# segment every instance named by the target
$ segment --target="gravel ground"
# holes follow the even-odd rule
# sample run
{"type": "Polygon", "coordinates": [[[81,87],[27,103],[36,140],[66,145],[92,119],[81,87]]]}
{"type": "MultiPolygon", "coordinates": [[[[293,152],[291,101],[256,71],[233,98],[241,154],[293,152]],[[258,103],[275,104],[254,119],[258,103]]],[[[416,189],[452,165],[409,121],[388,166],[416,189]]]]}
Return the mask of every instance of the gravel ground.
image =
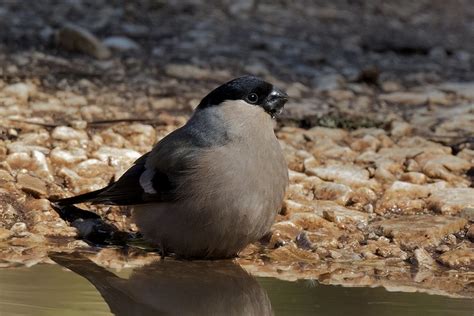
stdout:
{"type": "MultiPolygon", "coordinates": [[[[138,266],[157,259],[157,255],[135,247],[124,249],[96,249],[75,238],[78,233],[58,216],[46,198],[68,196],[100,188],[119,176],[157,141],[184,123],[202,96],[217,84],[245,73],[257,74],[284,88],[292,98],[275,127],[288,162],[291,182],[282,211],[266,240],[245,249],[238,260],[250,272],[289,279],[312,278],[324,283],[357,286],[383,286],[396,290],[417,290],[452,296],[474,297],[472,274],[474,267],[474,60],[474,5],[467,1],[400,1],[395,5],[380,1],[300,1],[291,5],[284,1],[220,1],[210,8],[197,1],[137,1],[132,4],[121,1],[45,1],[26,4],[20,1],[2,1],[0,8],[0,71],[0,266],[30,265],[50,261],[47,252],[87,249],[94,261],[110,267],[138,266]]],[[[99,206],[96,211],[122,230],[133,232],[137,228],[128,220],[129,210],[99,206]]]]}

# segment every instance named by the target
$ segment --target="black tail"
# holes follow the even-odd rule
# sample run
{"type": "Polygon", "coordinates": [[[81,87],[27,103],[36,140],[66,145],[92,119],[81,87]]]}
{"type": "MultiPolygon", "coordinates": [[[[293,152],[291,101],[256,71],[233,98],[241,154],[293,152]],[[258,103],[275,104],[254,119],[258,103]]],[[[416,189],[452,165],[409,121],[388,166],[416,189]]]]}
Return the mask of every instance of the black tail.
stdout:
{"type": "Polygon", "coordinates": [[[54,203],[60,206],[66,205],[70,205],[87,202],[91,202],[94,203],[101,193],[105,191],[110,187],[108,186],[101,189],[95,191],[89,192],[79,195],[67,198],[59,199],[55,199],[49,198],[50,202],[54,203]]]}
{"type": "Polygon", "coordinates": [[[62,219],[70,223],[71,223],[78,219],[84,219],[82,220],[91,219],[100,219],[99,215],[95,213],[81,209],[73,205],[57,203],[58,202],[52,202],[51,205],[52,207],[58,214],[62,219]]]}

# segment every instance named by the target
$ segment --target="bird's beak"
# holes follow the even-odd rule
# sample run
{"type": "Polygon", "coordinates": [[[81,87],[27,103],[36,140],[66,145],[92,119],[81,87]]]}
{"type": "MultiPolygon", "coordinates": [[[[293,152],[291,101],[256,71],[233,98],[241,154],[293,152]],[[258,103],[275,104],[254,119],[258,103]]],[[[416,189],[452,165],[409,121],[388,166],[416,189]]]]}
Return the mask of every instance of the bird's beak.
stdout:
{"type": "Polygon", "coordinates": [[[265,101],[263,106],[266,112],[270,114],[273,117],[277,116],[276,115],[281,113],[285,104],[288,100],[288,95],[284,92],[274,87],[272,91],[269,95],[265,101]]]}

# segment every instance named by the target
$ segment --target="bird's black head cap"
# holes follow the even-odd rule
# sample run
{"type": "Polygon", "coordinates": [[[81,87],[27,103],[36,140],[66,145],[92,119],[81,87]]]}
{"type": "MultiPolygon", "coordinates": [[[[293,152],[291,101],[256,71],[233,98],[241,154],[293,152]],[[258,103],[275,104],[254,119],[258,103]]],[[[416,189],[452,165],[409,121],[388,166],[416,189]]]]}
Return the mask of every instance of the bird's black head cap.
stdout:
{"type": "Polygon", "coordinates": [[[233,100],[242,100],[250,104],[262,107],[266,112],[273,116],[281,111],[288,98],[287,94],[276,88],[271,84],[255,76],[244,76],[232,80],[218,87],[209,93],[200,103],[197,109],[202,109],[221,105],[223,102],[233,100]]]}

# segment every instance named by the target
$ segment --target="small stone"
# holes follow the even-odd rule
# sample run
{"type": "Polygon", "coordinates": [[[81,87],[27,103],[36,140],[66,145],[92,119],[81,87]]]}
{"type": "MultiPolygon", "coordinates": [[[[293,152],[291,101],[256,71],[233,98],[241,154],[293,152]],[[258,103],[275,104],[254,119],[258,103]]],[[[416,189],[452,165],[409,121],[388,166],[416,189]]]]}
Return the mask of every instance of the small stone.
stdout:
{"type": "Polygon", "coordinates": [[[446,93],[439,91],[434,90],[432,91],[428,91],[427,93],[428,101],[430,104],[443,105],[447,105],[451,104],[451,101],[446,93]]]}
{"type": "Polygon", "coordinates": [[[140,45],[131,39],[127,37],[121,36],[112,36],[103,40],[103,44],[112,50],[120,52],[131,51],[136,50],[140,50],[140,45]]]}
{"type": "Polygon", "coordinates": [[[271,229],[272,235],[272,237],[275,236],[283,239],[288,241],[293,240],[301,233],[302,229],[291,221],[281,221],[283,222],[278,222],[273,225],[271,229]]]}
{"type": "Polygon", "coordinates": [[[78,175],[82,177],[91,178],[103,176],[108,176],[110,179],[110,176],[114,171],[113,167],[110,166],[105,162],[95,159],[89,159],[79,163],[75,166],[74,170],[78,175]]]}
{"type": "Polygon", "coordinates": [[[356,187],[367,186],[372,187],[376,186],[375,180],[371,179],[369,181],[369,173],[367,170],[355,165],[336,165],[316,167],[312,167],[305,161],[305,170],[308,175],[314,175],[324,180],[348,185],[352,187],[356,187]]]}
{"type": "Polygon", "coordinates": [[[304,232],[302,232],[296,236],[295,241],[296,245],[300,248],[302,249],[309,250],[313,249],[313,245],[312,244],[309,240],[306,233],[304,232]]]}
{"type": "Polygon", "coordinates": [[[408,182],[414,184],[424,184],[427,182],[427,178],[425,174],[418,172],[408,172],[401,175],[400,180],[408,182]]]}
{"type": "Polygon", "coordinates": [[[441,245],[437,247],[436,248],[435,250],[440,253],[442,253],[446,252],[450,250],[449,246],[445,245],[441,245]]]}
{"type": "Polygon", "coordinates": [[[280,247],[269,253],[269,257],[272,261],[277,262],[303,262],[314,263],[319,261],[319,257],[317,253],[316,253],[298,248],[295,244],[290,243],[282,247],[280,247]]]}
{"type": "Polygon", "coordinates": [[[45,196],[47,192],[47,190],[46,185],[44,181],[35,177],[25,174],[20,173],[17,177],[17,183],[20,188],[24,191],[28,193],[32,194],[36,196],[45,196]]]}
{"type": "Polygon", "coordinates": [[[474,248],[464,248],[462,249],[455,249],[444,253],[437,259],[440,263],[451,268],[463,268],[474,269],[474,248]]]}
{"type": "Polygon", "coordinates": [[[0,181],[13,181],[13,178],[9,172],[5,170],[1,170],[0,168],[0,181]]]}
{"type": "Polygon", "coordinates": [[[2,227],[0,227],[0,241],[3,241],[9,238],[11,235],[12,234],[11,231],[2,227]]]}
{"type": "Polygon", "coordinates": [[[53,130],[52,135],[54,139],[67,141],[70,140],[84,140],[88,139],[88,136],[86,132],[81,130],[76,130],[70,127],[64,126],[58,126],[53,130]]]}
{"type": "Polygon", "coordinates": [[[325,75],[317,77],[315,81],[316,86],[318,91],[322,92],[327,91],[333,90],[341,88],[344,84],[345,83],[345,79],[341,75],[335,74],[327,74],[329,75],[325,75]]]}
{"type": "Polygon", "coordinates": [[[59,46],[67,50],[72,51],[84,53],[90,56],[94,57],[98,59],[106,59],[111,56],[111,52],[100,40],[87,30],[79,26],[70,24],[59,29],[56,35],[56,41],[59,46]]]}
{"type": "Polygon", "coordinates": [[[316,199],[323,200],[331,200],[341,205],[346,205],[352,197],[353,193],[351,188],[343,184],[328,182],[323,181],[323,182],[316,184],[314,190],[314,195],[316,199]]]}
{"type": "Polygon", "coordinates": [[[383,101],[391,103],[395,103],[405,105],[412,105],[412,106],[425,104],[428,100],[428,96],[427,95],[423,93],[409,92],[392,92],[394,93],[387,94],[383,94],[379,96],[379,99],[383,101]]]}
{"type": "Polygon", "coordinates": [[[474,208],[472,207],[465,207],[467,208],[463,208],[459,215],[464,218],[471,222],[474,222],[474,208]]]}
{"type": "Polygon", "coordinates": [[[17,99],[19,103],[25,104],[27,103],[29,98],[32,94],[34,90],[34,86],[29,85],[24,83],[18,83],[7,86],[3,89],[3,93],[4,93],[17,99]]]}
{"type": "Polygon", "coordinates": [[[349,100],[353,99],[355,95],[354,94],[352,91],[348,90],[337,89],[335,90],[331,90],[327,92],[327,94],[328,96],[336,101],[340,101],[349,100]]]}
{"type": "Polygon", "coordinates": [[[471,224],[468,229],[466,236],[468,237],[471,242],[474,242],[474,224],[471,224]]]}
{"type": "Polygon", "coordinates": [[[53,163],[60,165],[65,165],[76,164],[82,161],[87,159],[87,154],[85,150],[80,148],[74,148],[68,151],[69,150],[63,150],[59,148],[55,148],[51,151],[50,156],[50,158],[53,163]]]}
{"type": "Polygon", "coordinates": [[[444,214],[457,214],[461,212],[467,208],[474,208],[474,188],[447,188],[445,189],[435,190],[427,200],[428,206],[433,210],[439,213],[444,214]]]}
{"type": "Polygon", "coordinates": [[[391,131],[391,135],[398,138],[400,137],[407,136],[411,134],[413,130],[412,126],[408,123],[395,121],[396,122],[392,122],[391,131]]]}
{"type": "Polygon", "coordinates": [[[384,81],[381,86],[383,91],[386,92],[394,92],[402,90],[402,86],[398,83],[393,81],[384,81]]]}
{"type": "Polygon", "coordinates": [[[368,214],[360,211],[352,210],[337,204],[331,201],[312,201],[311,204],[313,208],[313,213],[318,215],[332,222],[338,223],[341,222],[348,221],[367,224],[368,222],[368,214]]]}
{"type": "Polygon", "coordinates": [[[47,211],[51,209],[51,204],[49,200],[47,199],[41,198],[43,199],[32,199],[26,203],[26,207],[29,211],[30,210],[37,212],[47,211]]]}
{"type": "Polygon", "coordinates": [[[418,248],[414,250],[415,259],[415,263],[418,267],[427,268],[432,268],[435,264],[435,262],[428,252],[424,249],[422,248],[418,248]]]}
{"type": "Polygon", "coordinates": [[[175,98],[167,97],[169,98],[162,98],[156,99],[151,101],[151,105],[153,109],[158,110],[172,110],[177,108],[177,102],[175,98]]]}
{"type": "Polygon", "coordinates": [[[17,222],[11,227],[10,232],[15,235],[20,236],[27,232],[27,225],[23,222],[17,222]]]}
{"type": "Polygon", "coordinates": [[[208,77],[211,75],[209,71],[198,67],[193,65],[170,64],[165,67],[165,71],[167,75],[178,78],[183,79],[203,79],[208,77]]]}

